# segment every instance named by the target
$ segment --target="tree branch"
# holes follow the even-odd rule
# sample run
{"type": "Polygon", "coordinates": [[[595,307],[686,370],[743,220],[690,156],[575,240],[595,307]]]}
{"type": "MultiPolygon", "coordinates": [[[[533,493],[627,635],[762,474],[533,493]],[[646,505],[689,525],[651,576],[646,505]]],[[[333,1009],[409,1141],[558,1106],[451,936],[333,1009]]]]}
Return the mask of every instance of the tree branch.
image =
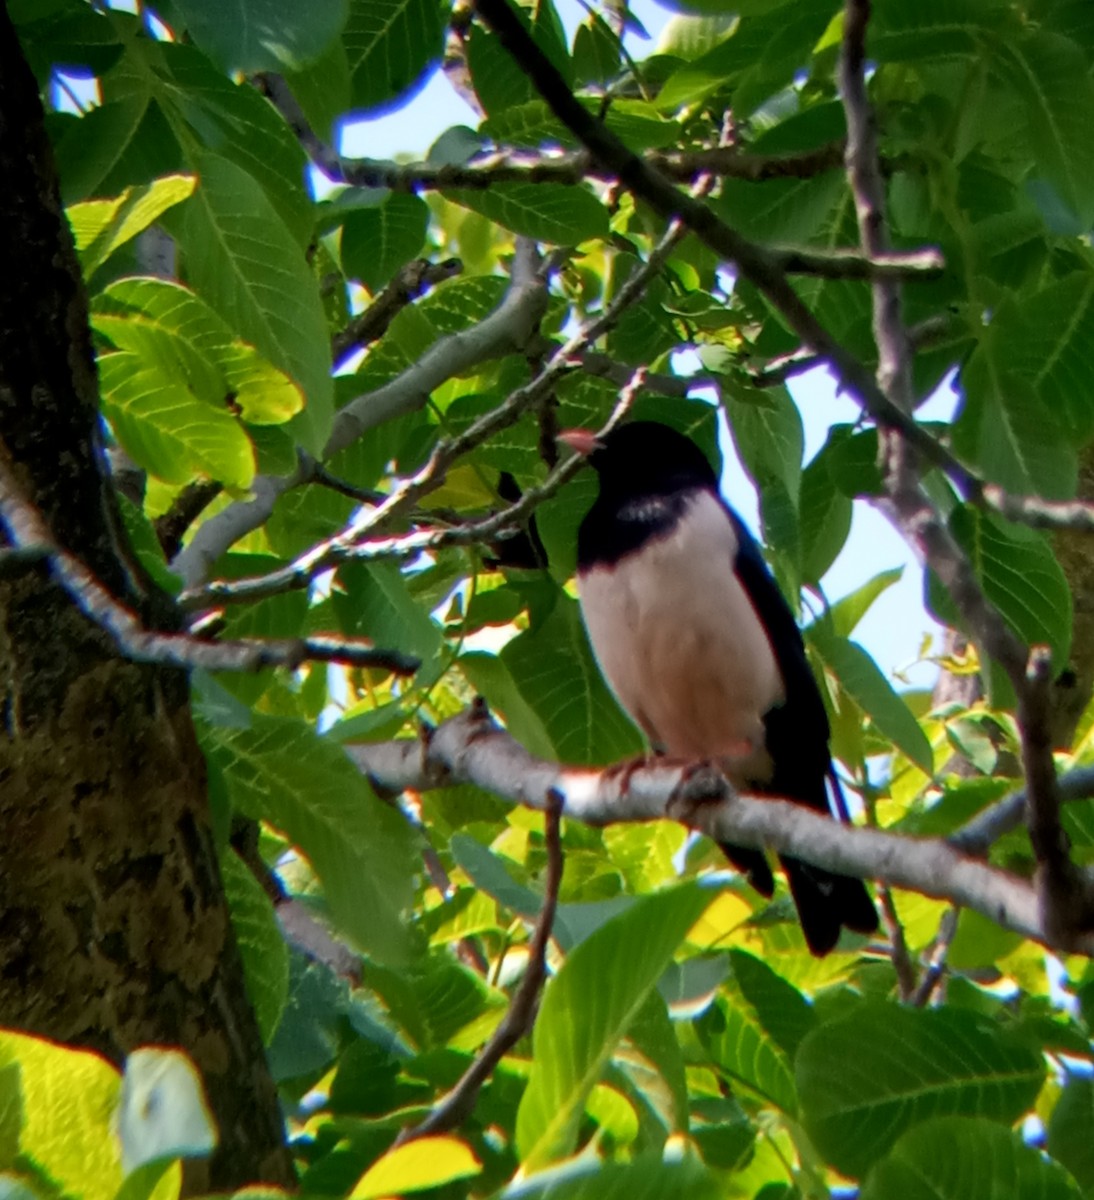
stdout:
{"type": "Polygon", "coordinates": [[[682,192],[635,154],[582,105],[503,0],[474,0],[474,7],[535,86],[554,113],[587,148],[596,160],[664,219],[679,219],[689,230],[754,284],[802,341],[831,364],[844,387],[855,394],[866,411],[882,427],[899,429],[930,461],[942,468],[964,493],[976,486],[976,481],[958,461],[883,393],[864,364],[846,349],[820,323],[789,282],[777,256],[724,223],[705,203],[682,192]]]}
{"type": "Polygon", "coordinates": [[[1042,922],[1035,893],[1030,884],[959,852],[944,840],[916,838],[847,825],[787,801],[736,795],[723,776],[710,768],[662,759],[626,770],[569,767],[533,757],[489,717],[481,703],[440,725],[428,742],[398,741],[346,747],[358,767],[385,788],[422,790],[468,782],[512,802],[543,811],[557,794],[563,796],[563,816],[596,825],[666,818],[685,810],[688,824],[718,841],[778,851],[843,874],[869,878],[975,909],[990,920],[1046,945],[1089,953],[1094,950],[1094,936],[1079,933],[1058,944],[1042,922]]]}
{"type": "Polygon", "coordinates": [[[522,980],[500,1024],[474,1061],[455,1086],[433,1109],[421,1123],[401,1134],[396,1145],[419,1137],[457,1128],[471,1115],[481,1088],[502,1058],[532,1027],[541,989],[546,977],[546,955],[557,906],[563,866],[560,832],[561,798],[549,795],[545,812],[545,842],[547,853],[547,866],[543,904],[529,944],[529,961],[522,980]]]}
{"type": "MultiPolygon", "coordinates": [[[[545,311],[547,300],[545,280],[532,264],[533,249],[519,243],[510,286],[498,307],[474,328],[442,337],[412,366],[385,385],[352,401],[336,415],[323,459],[328,458],[380,423],[423,407],[432,391],[451,377],[492,359],[523,348],[545,311]]],[[[280,495],[309,480],[306,465],[301,465],[293,474],[284,477],[257,476],[251,486],[252,498],[233,504],[204,523],[170,565],[190,590],[205,580],[215,561],[243,536],[262,525],[269,518],[280,495]]]]}
{"type": "MultiPolygon", "coordinates": [[[[482,524],[472,538],[458,530],[422,532],[367,545],[368,536],[394,520],[443,481],[445,472],[456,460],[520,418],[552,392],[558,379],[581,363],[580,355],[600,336],[614,326],[624,312],[641,297],[682,236],[682,228],[673,222],[642,267],[634,271],[609,305],[555,352],[536,378],[512,393],[502,405],[481,417],[459,436],[438,443],[426,465],[414,476],[398,485],[382,503],[368,513],[358,514],[342,532],[312,548],[285,567],[268,574],[229,582],[216,581],[201,589],[189,588],[178,598],[184,607],[199,608],[205,605],[250,600],[308,585],[318,572],[351,557],[394,557],[443,545],[477,540],[497,531],[492,517],[482,524]]],[[[518,520],[532,511],[520,506],[516,518],[510,513],[507,520],[518,520]]],[[[541,489],[529,489],[536,498],[529,505],[547,498],[541,489]]],[[[431,351],[418,364],[423,366],[431,351]]]]}
{"type": "MultiPolygon", "coordinates": [[[[488,543],[517,532],[538,505],[555,495],[587,462],[580,456],[574,456],[552,471],[542,484],[525,490],[520,499],[485,518],[448,528],[419,530],[393,537],[357,541],[345,531],[322,543],[285,567],[261,576],[246,577],[230,581],[215,581],[195,592],[182,594],[178,601],[184,608],[199,609],[214,605],[248,602],[309,587],[317,575],[342,562],[385,559],[403,560],[448,546],[488,543]]],[[[644,382],[645,373],[642,368],[635,372],[599,434],[605,436],[626,413],[644,382]]],[[[444,472],[428,477],[429,463],[416,478],[424,491],[430,483],[440,484],[444,472]]],[[[386,504],[391,516],[405,507],[389,503],[399,494],[399,489],[371,515],[375,517],[386,504]]]]}
{"type": "MultiPolygon", "coordinates": [[[[1025,788],[1014,792],[979,813],[947,839],[954,848],[971,855],[980,856],[985,855],[992,844],[1021,825],[1026,810],[1027,794],[1025,788]]],[[[1062,802],[1094,798],[1094,767],[1080,767],[1057,777],[1057,790],[1062,802]]]]}
{"type": "Polygon", "coordinates": [[[352,318],[345,328],[334,334],[331,340],[332,363],[336,369],[349,354],[383,337],[397,313],[438,283],[458,275],[463,269],[459,259],[451,258],[435,264],[426,259],[415,259],[401,267],[364,310],[352,318]]]}
{"type": "Polygon", "coordinates": [[[268,667],[297,667],[306,661],[338,662],[361,667],[374,667],[405,675],[412,674],[420,667],[420,661],[396,651],[380,649],[363,639],[320,636],[281,640],[243,639],[215,642],[187,634],[149,630],[130,609],[116,599],[79,559],[57,545],[40,514],[21,493],[7,452],[0,447],[0,516],[15,552],[41,557],[55,582],[64,589],[78,608],[114,640],[122,654],[134,662],[154,663],[191,669],[253,671],[268,667]]]}
{"type": "MultiPolygon", "coordinates": [[[[1051,664],[1050,653],[1034,647],[1027,662],[1026,649],[982,591],[970,562],[943,525],[939,512],[919,483],[918,450],[899,429],[885,430],[882,444],[887,490],[899,529],[946,585],[978,641],[1005,668],[1016,693],[1031,840],[1038,863],[1037,881],[1044,927],[1055,943],[1065,942],[1070,930],[1082,931],[1094,924],[1094,915],[1080,875],[1069,860],[1067,839],[1059,823],[1059,807],[1049,719],[1051,664]]],[[[863,251],[872,258],[890,250],[873,114],[866,91],[866,34],[870,16],[870,0],[846,0],[838,81],[848,123],[847,174],[854,198],[863,251]]],[[[910,415],[916,404],[912,372],[912,348],[903,322],[901,289],[898,280],[877,277],[872,284],[874,335],[878,350],[878,388],[895,407],[910,415]]]]}

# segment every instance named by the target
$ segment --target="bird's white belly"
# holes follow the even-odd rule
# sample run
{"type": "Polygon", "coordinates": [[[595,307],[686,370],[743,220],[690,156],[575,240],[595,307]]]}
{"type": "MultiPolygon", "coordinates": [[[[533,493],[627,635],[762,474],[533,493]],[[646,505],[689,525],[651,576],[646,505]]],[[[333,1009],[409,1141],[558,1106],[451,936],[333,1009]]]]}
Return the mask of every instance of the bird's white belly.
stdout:
{"type": "Polygon", "coordinates": [[[746,760],[763,750],[763,715],[783,699],[783,683],[769,638],[733,568],[738,541],[723,509],[712,496],[701,493],[675,530],[666,537],[654,539],[610,567],[595,567],[579,577],[579,591],[585,623],[600,667],[618,699],[653,741],[673,756],[746,760]]]}

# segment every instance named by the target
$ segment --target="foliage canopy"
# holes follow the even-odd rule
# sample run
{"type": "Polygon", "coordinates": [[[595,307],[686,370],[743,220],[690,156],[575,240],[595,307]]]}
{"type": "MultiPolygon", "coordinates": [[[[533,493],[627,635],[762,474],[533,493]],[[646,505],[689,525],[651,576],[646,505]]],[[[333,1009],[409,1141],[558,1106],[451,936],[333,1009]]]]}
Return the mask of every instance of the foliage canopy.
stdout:
{"type": "MultiPolygon", "coordinates": [[[[64,203],[89,295],[104,418],[126,530],[143,569],[192,616],[216,609],[222,638],[363,639],[422,661],[414,677],[369,665],[192,674],[193,717],[208,766],[210,810],[250,993],[307,1195],[822,1198],[851,1181],[867,1197],[1094,1196],[1090,1133],[1094,974],[1083,952],[1049,959],[1044,945],[946,897],[887,890],[888,937],[810,958],[784,890],[769,905],[724,871],[715,847],[674,822],[562,825],[563,874],[536,1026],[490,1072],[466,1121],[395,1146],[396,1134],[426,1118],[500,1025],[525,968],[551,865],[544,816],[461,780],[392,796],[372,786],[348,747],[387,742],[447,721],[480,695],[531,755],[596,768],[641,752],[642,741],[596,672],[573,596],[575,531],[595,487],[588,473],[556,481],[555,431],[600,425],[632,384],[634,412],[686,431],[716,460],[722,419],[757,490],[771,568],[806,622],[806,644],[832,717],[834,758],[867,823],[895,833],[945,838],[1020,785],[1024,745],[1012,674],[947,578],[931,573],[925,602],[971,646],[943,666],[984,674],[986,695],[943,703],[895,688],[853,637],[892,572],[829,604],[822,581],[849,535],[853,504],[878,501],[892,482],[879,462],[893,428],[866,399],[859,424],[835,424],[809,463],[788,377],[828,356],[771,290],[781,279],[868,379],[878,367],[877,279],[901,276],[915,402],[953,377],[961,399],[953,423],[920,425],[944,456],[921,458],[927,500],[1016,645],[1045,647],[1088,699],[1094,635],[1074,614],[1093,598],[1075,542],[1037,529],[1064,510],[1022,504],[1082,499],[1094,413],[1087,366],[1094,354],[1094,8],[1085,0],[876,0],[864,37],[893,263],[864,265],[839,61],[849,17],[838,0],[677,0],[665,34],[636,62],[618,33],[641,28],[625,1],[588,9],[568,32],[550,0],[520,7],[520,22],[586,112],[765,255],[766,277],[668,221],[587,152],[480,12],[441,0],[138,0],[136,14],[81,0],[6,0],[44,98],[64,203]],[[441,63],[483,116],[444,133],[423,163],[341,159],[331,148],[340,120],[367,120],[406,102],[441,63]],[[278,923],[269,878],[299,913],[328,922],[342,945],[329,955],[278,923]],[[551,487],[513,538],[482,522],[548,480],[551,487]],[[94,74],[101,100],[77,114],[59,103],[66,78],[94,74]],[[308,159],[337,186],[318,201],[309,188],[308,159]],[[249,856],[236,833],[261,830],[249,856]],[[941,267],[910,252],[939,249],[941,267]]],[[[160,1166],[130,1174],[94,1163],[88,1145],[107,1144],[118,1084],[80,1056],[9,1033],[0,1039],[0,1164],[14,1196],[177,1195],[173,1156],[200,1150],[202,1121],[187,1100],[181,1134],[148,1134],[160,1166]]],[[[1079,794],[1062,813],[1077,864],[1094,857],[1094,799],[1079,794]]],[[[1055,765],[1081,769],[1094,752],[1091,709],[1069,725],[1055,765]]],[[[1036,858],[1023,828],[990,846],[992,864],[1027,877],[1036,858]]]]}

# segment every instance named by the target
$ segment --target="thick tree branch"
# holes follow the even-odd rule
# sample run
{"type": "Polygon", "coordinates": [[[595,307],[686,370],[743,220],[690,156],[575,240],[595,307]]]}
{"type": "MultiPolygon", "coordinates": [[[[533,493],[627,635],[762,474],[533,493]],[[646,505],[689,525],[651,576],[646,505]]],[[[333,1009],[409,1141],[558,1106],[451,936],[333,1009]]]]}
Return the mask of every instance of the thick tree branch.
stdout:
{"type": "Polygon", "coordinates": [[[346,747],[360,769],[386,788],[423,790],[467,782],[513,802],[543,811],[557,794],[563,796],[563,816],[596,825],[657,819],[685,811],[687,823],[715,840],[787,853],[836,872],[868,878],[975,909],[990,920],[1043,944],[1088,953],[1094,951],[1094,936],[1070,933],[1066,941],[1056,942],[1041,920],[1036,893],[1028,881],[1007,874],[961,852],[943,840],[911,838],[871,828],[849,826],[787,801],[736,795],[719,772],[665,759],[627,770],[566,767],[534,757],[489,718],[482,706],[476,706],[443,723],[428,741],[400,741],[346,747]]]}
{"type": "Polygon", "coordinates": [[[41,516],[20,493],[8,454],[0,448],[0,517],[15,552],[36,556],[46,564],[51,575],[87,617],[112,637],[123,655],[133,661],[210,670],[255,671],[268,667],[297,667],[307,661],[337,662],[360,667],[374,667],[405,675],[415,673],[421,662],[400,652],[377,648],[363,639],[318,636],[279,640],[243,639],[215,642],[187,634],[152,630],[145,627],[135,613],[111,595],[80,560],[57,545],[41,516]]]}
{"type": "Polygon", "coordinates": [[[561,799],[548,796],[545,812],[545,842],[547,853],[547,865],[543,904],[530,941],[528,962],[524,975],[505,1015],[490,1039],[453,1089],[441,1100],[421,1123],[399,1136],[398,1144],[423,1136],[457,1128],[470,1116],[482,1087],[504,1055],[531,1030],[541,989],[546,978],[546,955],[557,906],[563,866],[560,832],[561,799]]]}

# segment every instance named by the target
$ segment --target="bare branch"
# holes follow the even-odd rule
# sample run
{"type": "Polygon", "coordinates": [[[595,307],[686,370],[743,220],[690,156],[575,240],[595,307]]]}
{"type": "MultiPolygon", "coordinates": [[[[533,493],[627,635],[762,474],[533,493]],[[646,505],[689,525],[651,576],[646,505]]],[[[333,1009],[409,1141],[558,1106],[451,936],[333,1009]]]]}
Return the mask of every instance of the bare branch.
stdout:
{"type": "Polygon", "coordinates": [[[1082,500],[1056,501],[1044,500],[1038,497],[1014,497],[996,485],[988,485],[983,488],[982,498],[984,506],[992,508],[1011,521],[1046,530],[1063,529],[1085,533],[1094,532],[1094,503],[1082,500]]]}
{"type": "Polygon", "coordinates": [[[22,495],[6,452],[0,454],[0,515],[15,551],[37,556],[46,563],[53,578],[88,618],[112,637],[122,654],[136,662],[150,662],[190,669],[254,671],[267,667],[296,667],[307,661],[341,662],[356,666],[381,668],[399,674],[413,674],[420,664],[418,660],[398,652],[377,648],[363,639],[344,639],[322,636],[283,640],[241,639],[216,642],[187,634],[149,630],[131,610],[110,594],[81,561],[55,543],[41,516],[22,495]]]}
{"type": "MultiPolygon", "coordinates": [[[[788,801],[737,795],[718,772],[664,759],[625,770],[574,768],[535,758],[489,719],[483,706],[476,706],[440,725],[427,746],[413,740],[346,747],[349,754],[364,772],[386,788],[420,790],[468,782],[513,802],[543,811],[557,794],[563,797],[563,816],[598,825],[663,818],[683,808],[692,825],[716,841],[786,853],[839,873],[868,878],[975,909],[990,920],[1048,946],[1058,945],[1041,921],[1036,894],[1029,883],[961,853],[943,840],[911,838],[872,828],[848,826],[788,801]]],[[[1094,951],[1094,935],[1070,934],[1065,948],[1087,953],[1094,951]]]]}
{"type": "Polygon", "coordinates": [[[416,259],[404,265],[363,311],[353,317],[347,326],[333,335],[331,342],[332,363],[337,368],[348,355],[382,337],[398,313],[435,284],[458,275],[463,267],[458,259],[450,258],[434,265],[426,259],[416,259]]]}
{"type": "MultiPolygon", "coordinates": [[[[1051,657],[1048,650],[1032,649],[1027,667],[1025,648],[987,598],[969,561],[944,526],[938,511],[918,482],[919,445],[911,443],[900,429],[884,430],[883,449],[887,489],[895,521],[908,542],[918,549],[952,595],[979,644],[1004,667],[1016,692],[1031,839],[1038,863],[1037,882],[1043,926],[1054,944],[1064,944],[1071,931],[1084,931],[1094,923],[1094,912],[1079,871],[1070,862],[1067,840],[1059,823],[1059,805],[1050,726],[1051,657]]],[[[884,186],[879,165],[873,114],[866,91],[866,33],[870,15],[870,0],[846,0],[839,82],[848,124],[847,167],[864,251],[872,258],[887,253],[890,247],[884,211],[884,186]]],[[[913,411],[912,350],[902,318],[901,288],[897,280],[877,278],[872,282],[874,335],[878,350],[878,387],[892,404],[907,414],[913,411]]]]}
{"type": "Polygon", "coordinates": [[[902,1002],[909,1002],[917,990],[917,972],[908,948],[902,923],[897,912],[891,889],[886,885],[881,885],[877,892],[883,919],[890,941],[890,956],[897,979],[898,991],[902,1002]]]}
{"type": "MultiPolygon", "coordinates": [[[[984,855],[993,843],[1021,825],[1026,809],[1027,799],[1026,790],[1021,788],[983,810],[947,839],[955,848],[971,855],[984,855]]],[[[1094,767],[1081,767],[1064,774],[1057,779],[1057,791],[1062,802],[1094,798],[1094,767]]]]}
{"type": "Polygon", "coordinates": [[[947,910],[943,916],[933,943],[927,954],[926,969],[910,1001],[912,1007],[926,1007],[944,978],[948,953],[958,926],[959,909],[954,907],[947,910]]]}
{"type": "MultiPolygon", "coordinates": [[[[478,156],[466,165],[397,164],[387,161],[345,158],[316,135],[284,79],[270,72],[255,75],[254,83],[279,110],[314,165],[332,181],[353,186],[407,192],[448,189],[483,190],[505,182],[578,184],[589,178],[608,178],[588,151],[541,153],[504,149],[478,156]]],[[[692,182],[702,174],[755,182],[778,178],[809,178],[842,165],[844,143],[836,140],[814,150],[791,155],[753,155],[734,147],[671,153],[652,152],[647,156],[652,166],[679,182],[692,182]]]]}
{"type": "Polygon", "coordinates": [[[556,116],[577,136],[601,165],[663,218],[676,219],[754,284],[804,344],[831,364],[843,386],[854,393],[866,411],[881,427],[898,429],[928,460],[942,468],[964,493],[976,487],[976,481],[961,464],[883,393],[862,361],[845,349],[822,325],[789,282],[777,256],[724,223],[705,203],[678,190],[670,181],[627,148],[625,144],[585,109],[503,0],[474,0],[475,8],[537,88],[556,116]]]}
{"type": "MultiPolygon", "coordinates": [[[[358,542],[344,532],[320,544],[288,566],[261,576],[247,577],[231,581],[214,581],[198,592],[181,594],[179,601],[184,608],[200,609],[209,605],[249,602],[269,596],[308,587],[318,574],[341,562],[384,559],[405,559],[448,546],[487,543],[517,532],[537,506],[553,496],[586,464],[581,456],[574,456],[555,469],[541,485],[527,489],[516,502],[481,520],[441,529],[427,529],[389,538],[374,538],[358,542]]],[[[600,433],[606,435],[629,409],[637,392],[643,385],[645,373],[641,367],[632,377],[600,433]]],[[[429,482],[440,482],[444,474],[428,480],[423,475],[430,468],[428,463],[415,479],[422,478],[423,491],[429,482]]]]}
{"type": "Polygon", "coordinates": [[[543,903],[529,946],[529,959],[524,975],[505,1015],[488,1042],[452,1090],[433,1109],[421,1123],[400,1135],[397,1145],[423,1136],[457,1128],[471,1115],[481,1088],[502,1058],[532,1027],[541,989],[546,977],[546,955],[557,905],[563,867],[560,831],[561,798],[549,796],[545,814],[545,841],[547,852],[547,867],[543,903]]]}

